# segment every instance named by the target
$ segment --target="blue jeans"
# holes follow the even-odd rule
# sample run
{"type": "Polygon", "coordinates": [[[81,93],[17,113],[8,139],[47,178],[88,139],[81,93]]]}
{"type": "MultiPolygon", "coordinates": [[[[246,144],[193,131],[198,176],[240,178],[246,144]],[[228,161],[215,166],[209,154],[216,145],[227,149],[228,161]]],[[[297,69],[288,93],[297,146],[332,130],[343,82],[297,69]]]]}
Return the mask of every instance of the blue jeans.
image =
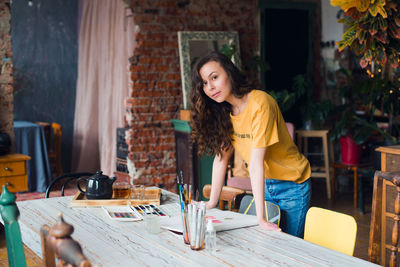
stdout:
{"type": "Polygon", "coordinates": [[[305,217],[310,204],[311,194],[311,190],[310,179],[300,184],[294,183],[294,182],[271,179],[265,179],[265,200],[277,204],[280,208],[281,212],[280,227],[283,232],[299,237],[303,238],[304,232],[305,217]]]}

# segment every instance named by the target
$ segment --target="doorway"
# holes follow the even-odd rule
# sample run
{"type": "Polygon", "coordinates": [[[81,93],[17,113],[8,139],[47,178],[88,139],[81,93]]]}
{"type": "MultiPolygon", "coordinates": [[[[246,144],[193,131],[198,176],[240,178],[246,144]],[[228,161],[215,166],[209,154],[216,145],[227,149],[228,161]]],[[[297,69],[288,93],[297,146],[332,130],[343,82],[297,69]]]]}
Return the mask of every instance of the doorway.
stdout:
{"type": "MultiPolygon", "coordinates": [[[[310,82],[311,87],[307,89],[312,91],[314,62],[313,56],[314,22],[315,24],[314,12],[316,7],[316,3],[304,3],[281,1],[277,2],[265,1],[260,1],[261,21],[261,55],[264,62],[268,64],[269,69],[260,75],[264,91],[273,91],[277,92],[285,89],[292,93],[293,79],[296,75],[304,75],[310,82]]],[[[297,129],[301,127],[302,121],[300,109],[300,105],[296,105],[283,114],[286,121],[294,123],[297,129]]]]}

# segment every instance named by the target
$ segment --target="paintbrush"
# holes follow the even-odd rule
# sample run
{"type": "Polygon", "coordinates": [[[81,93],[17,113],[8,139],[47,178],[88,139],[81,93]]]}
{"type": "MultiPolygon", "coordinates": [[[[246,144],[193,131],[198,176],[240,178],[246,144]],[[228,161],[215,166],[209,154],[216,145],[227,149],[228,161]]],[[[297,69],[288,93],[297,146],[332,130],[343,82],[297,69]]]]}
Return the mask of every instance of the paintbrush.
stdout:
{"type": "Polygon", "coordinates": [[[184,188],[183,189],[185,200],[185,204],[188,204],[188,202],[187,202],[189,198],[188,199],[188,195],[187,184],[184,184],[184,188]]]}
{"type": "Polygon", "coordinates": [[[180,174],[181,184],[183,184],[184,183],[183,174],[182,170],[181,169],[180,174]]]}
{"type": "Polygon", "coordinates": [[[189,203],[191,203],[191,192],[192,188],[191,190],[191,184],[189,184],[189,189],[188,196],[189,194],[188,199],[189,203]]]}
{"type": "Polygon", "coordinates": [[[185,200],[183,194],[183,187],[182,185],[178,183],[179,199],[181,207],[182,213],[184,209],[185,207],[185,200]]]}

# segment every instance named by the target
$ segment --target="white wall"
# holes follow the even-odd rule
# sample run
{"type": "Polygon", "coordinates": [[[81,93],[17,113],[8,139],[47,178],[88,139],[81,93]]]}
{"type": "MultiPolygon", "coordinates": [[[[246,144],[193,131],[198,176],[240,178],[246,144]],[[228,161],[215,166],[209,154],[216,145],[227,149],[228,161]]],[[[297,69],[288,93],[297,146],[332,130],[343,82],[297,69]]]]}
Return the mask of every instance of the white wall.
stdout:
{"type": "Polygon", "coordinates": [[[343,24],[337,22],[337,17],[336,19],[337,12],[341,9],[338,7],[332,7],[330,4],[330,0],[321,0],[322,16],[322,41],[324,42],[329,41],[333,41],[332,40],[336,42],[342,40],[343,30],[344,29],[343,24]]]}
{"type": "Polygon", "coordinates": [[[337,22],[337,14],[340,9],[339,7],[334,7],[330,5],[330,0],[321,0],[321,20],[322,25],[321,40],[322,43],[330,42],[334,41],[335,45],[333,47],[332,45],[321,47],[322,64],[321,67],[322,74],[325,80],[325,86],[323,86],[321,90],[321,94],[322,98],[327,99],[335,99],[334,93],[337,91],[333,89],[336,88],[336,77],[335,72],[340,68],[339,64],[339,60],[335,56],[335,52],[337,49],[336,42],[342,40],[342,36],[344,31],[344,25],[337,22]]]}

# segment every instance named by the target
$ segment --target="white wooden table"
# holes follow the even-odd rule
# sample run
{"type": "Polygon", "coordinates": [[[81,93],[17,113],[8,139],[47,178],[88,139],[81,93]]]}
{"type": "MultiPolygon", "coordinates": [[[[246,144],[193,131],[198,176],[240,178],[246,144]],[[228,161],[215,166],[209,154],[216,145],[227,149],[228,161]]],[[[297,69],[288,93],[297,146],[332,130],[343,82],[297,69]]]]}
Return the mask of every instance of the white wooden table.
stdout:
{"type": "MultiPolygon", "coordinates": [[[[283,233],[264,231],[258,226],[217,233],[217,253],[213,256],[207,254],[205,250],[194,251],[184,244],[182,236],[177,236],[166,230],[157,235],[146,233],[144,221],[132,222],[122,222],[110,220],[101,208],[73,208],[69,206],[72,196],[17,202],[21,214],[19,221],[23,242],[41,257],[41,248],[39,230],[43,224],[54,225],[57,219],[57,214],[62,211],[65,221],[74,226],[75,230],[72,237],[80,243],[85,254],[91,262],[103,266],[283,266],[375,266],[372,263],[331,250],[283,233]]],[[[166,203],[177,200],[176,195],[163,191],[167,196],[166,203]]]]}

